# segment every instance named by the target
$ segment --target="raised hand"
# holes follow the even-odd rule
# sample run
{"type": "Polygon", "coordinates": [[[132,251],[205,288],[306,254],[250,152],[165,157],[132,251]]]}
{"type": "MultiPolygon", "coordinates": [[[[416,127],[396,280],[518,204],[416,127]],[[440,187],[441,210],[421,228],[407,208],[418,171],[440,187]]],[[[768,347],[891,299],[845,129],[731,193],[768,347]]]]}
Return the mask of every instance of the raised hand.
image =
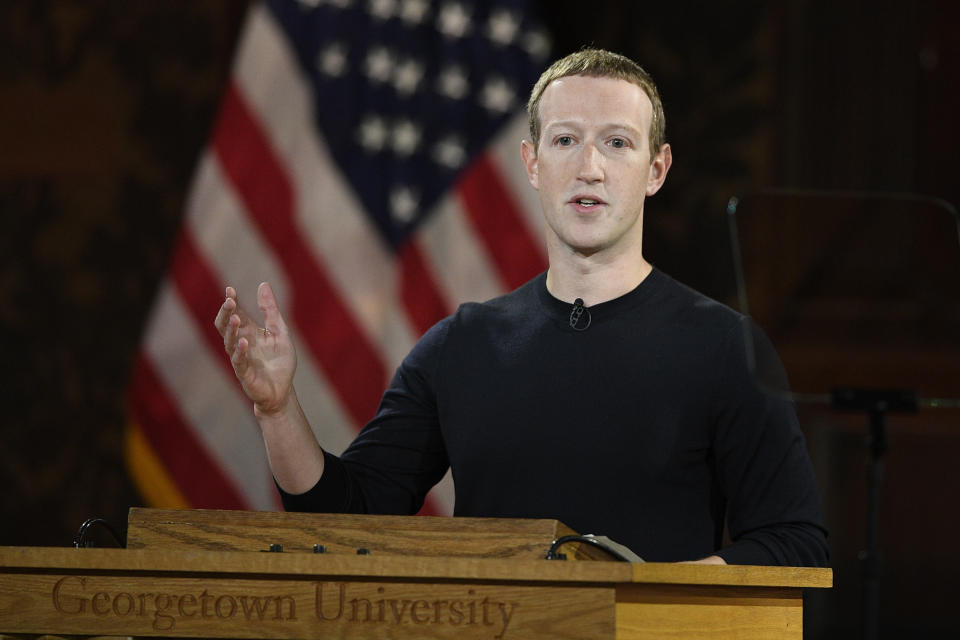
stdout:
{"type": "Polygon", "coordinates": [[[297,362],[295,349],[287,327],[281,315],[272,289],[268,283],[261,283],[257,292],[257,303],[265,322],[261,327],[240,307],[236,290],[232,287],[226,287],[226,298],[215,319],[215,325],[224,340],[224,347],[230,359],[236,375],[249,398],[253,401],[257,416],[267,416],[280,413],[293,396],[293,378],[297,362]]]}

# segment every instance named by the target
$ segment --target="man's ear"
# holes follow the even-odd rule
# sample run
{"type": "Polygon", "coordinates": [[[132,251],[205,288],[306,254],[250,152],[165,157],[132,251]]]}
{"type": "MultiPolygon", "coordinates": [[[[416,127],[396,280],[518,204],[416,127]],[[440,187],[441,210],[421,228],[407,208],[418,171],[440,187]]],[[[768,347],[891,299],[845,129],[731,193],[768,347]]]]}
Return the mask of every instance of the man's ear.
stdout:
{"type": "Polygon", "coordinates": [[[526,140],[522,140],[521,145],[521,157],[527,172],[529,182],[535,189],[539,189],[538,178],[538,159],[535,146],[530,141],[526,140]]]}
{"type": "Polygon", "coordinates": [[[646,192],[646,196],[652,196],[660,189],[665,181],[668,172],[672,163],[672,151],[669,144],[663,144],[651,163],[646,192]]]}

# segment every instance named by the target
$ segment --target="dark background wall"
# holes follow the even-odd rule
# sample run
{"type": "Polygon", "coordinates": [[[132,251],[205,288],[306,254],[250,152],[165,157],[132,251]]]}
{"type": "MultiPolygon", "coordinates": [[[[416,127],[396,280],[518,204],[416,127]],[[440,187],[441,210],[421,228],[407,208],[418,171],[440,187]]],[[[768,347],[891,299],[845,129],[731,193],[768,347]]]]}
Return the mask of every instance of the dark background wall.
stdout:
{"type": "MultiPolygon", "coordinates": [[[[122,524],[128,507],[143,504],[126,477],[121,451],[127,373],[176,231],[193,166],[211,126],[246,4],[222,0],[149,3],[14,0],[0,4],[0,352],[4,366],[0,388],[0,545],[68,545],[79,523],[94,514],[122,524]]],[[[883,0],[815,0],[643,3],[562,1],[541,3],[559,54],[588,43],[615,49],[641,61],[662,85],[676,162],[666,189],[648,209],[646,247],[652,261],[681,279],[722,299],[732,294],[722,212],[728,196],[759,186],[916,191],[960,203],[957,169],[960,51],[952,32],[960,22],[960,4],[948,0],[896,3],[883,0]]],[[[882,509],[884,637],[940,637],[953,628],[949,599],[960,564],[956,543],[960,415],[941,410],[892,419],[882,509]]],[[[836,574],[836,589],[810,596],[807,637],[848,637],[858,629],[859,583],[857,553],[863,544],[865,499],[865,418],[804,409],[802,417],[822,490],[836,574]]],[[[960,391],[954,370],[940,382],[960,391]]]]}

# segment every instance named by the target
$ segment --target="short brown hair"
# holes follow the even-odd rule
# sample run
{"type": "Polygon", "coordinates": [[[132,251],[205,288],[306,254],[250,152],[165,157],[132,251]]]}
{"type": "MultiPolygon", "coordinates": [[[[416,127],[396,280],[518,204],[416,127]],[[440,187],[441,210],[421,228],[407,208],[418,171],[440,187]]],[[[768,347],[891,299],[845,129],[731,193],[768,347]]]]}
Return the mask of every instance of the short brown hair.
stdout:
{"type": "Polygon", "coordinates": [[[545,90],[550,83],[557,79],[569,76],[607,77],[625,80],[641,87],[649,98],[653,108],[653,115],[648,136],[649,140],[651,159],[665,142],[665,117],[660,96],[652,77],[642,67],[625,56],[601,49],[585,48],[556,61],[542,74],[532,89],[527,108],[529,116],[530,133],[534,147],[538,146],[540,133],[539,110],[540,101],[545,90]]]}

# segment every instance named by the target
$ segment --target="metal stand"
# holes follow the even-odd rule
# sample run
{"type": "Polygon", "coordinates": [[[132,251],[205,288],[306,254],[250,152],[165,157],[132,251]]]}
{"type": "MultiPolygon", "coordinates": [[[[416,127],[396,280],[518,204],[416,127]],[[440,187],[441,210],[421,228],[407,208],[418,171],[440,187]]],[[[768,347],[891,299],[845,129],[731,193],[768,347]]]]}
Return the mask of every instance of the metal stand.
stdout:
{"type": "Polygon", "coordinates": [[[858,556],[861,562],[863,631],[865,640],[874,640],[878,638],[879,618],[880,581],[881,569],[879,551],[879,505],[883,471],[883,456],[888,447],[888,437],[886,425],[886,412],[880,409],[874,409],[869,412],[869,431],[867,469],[867,514],[866,547],[858,556]]]}
{"type": "Polygon", "coordinates": [[[860,553],[862,584],[862,616],[864,640],[877,640],[879,631],[881,564],[879,550],[879,513],[881,489],[883,474],[883,457],[889,446],[886,418],[888,412],[916,413],[919,405],[915,392],[899,390],[838,389],[831,392],[831,403],[836,410],[867,412],[869,430],[867,468],[867,500],[865,548],[860,553]]]}

